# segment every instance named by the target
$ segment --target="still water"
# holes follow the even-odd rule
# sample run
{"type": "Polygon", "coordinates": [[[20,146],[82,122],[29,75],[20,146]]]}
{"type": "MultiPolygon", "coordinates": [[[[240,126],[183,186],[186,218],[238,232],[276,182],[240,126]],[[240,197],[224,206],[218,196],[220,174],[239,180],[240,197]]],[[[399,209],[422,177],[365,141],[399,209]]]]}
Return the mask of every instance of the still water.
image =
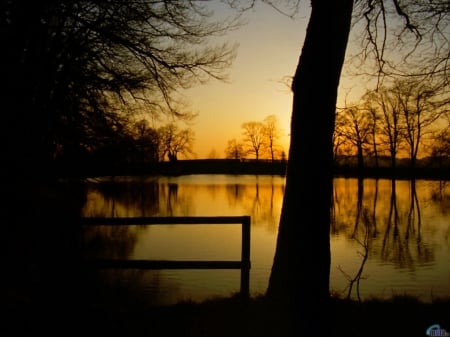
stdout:
{"type": "MultiPolygon", "coordinates": [[[[366,179],[362,180],[335,178],[334,187],[331,232],[331,292],[354,298],[389,298],[395,295],[411,295],[430,302],[433,298],[450,297],[450,184],[437,181],[419,180],[415,182],[366,179]]],[[[90,179],[88,183],[88,193],[83,216],[127,217],[148,216],[200,216],[251,215],[251,255],[250,288],[251,296],[264,293],[267,286],[274,254],[277,231],[286,178],[277,176],[239,175],[190,175],[174,177],[122,177],[90,179]]],[[[86,253],[91,257],[126,259],[188,260],[240,260],[241,248],[241,229],[239,225],[210,225],[170,225],[87,228],[85,232],[86,253]]],[[[148,301],[159,304],[171,304],[184,300],[201,301],[208,298],[232,295],[240,290],[240,270],[104,270],[102,276],[110,284],[122,283],[140,289],[148,301]]]]}

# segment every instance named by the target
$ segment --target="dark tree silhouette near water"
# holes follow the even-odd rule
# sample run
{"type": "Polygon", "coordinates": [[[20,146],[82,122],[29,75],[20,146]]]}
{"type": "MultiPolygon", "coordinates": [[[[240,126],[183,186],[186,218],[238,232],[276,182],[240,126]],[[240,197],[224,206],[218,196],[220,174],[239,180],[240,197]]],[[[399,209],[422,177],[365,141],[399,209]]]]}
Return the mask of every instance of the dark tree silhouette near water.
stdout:
{"type": "Polygon", "coordinates": [[[329,296],[330,250],[329,232],[332,184],[333,149],[332,142],[338,86],[350,28],[353,0],[335,2],[311,1],[312,10],[304,44],[292,85],[294,95],[291,124],[291,139],[286,180],[286,188],[282,208],[275,256],[266,296],[288,304],[291,313],[294,332],[307,335],[322,327],[326,330],[323,319],[326,315],[329,296]]]}
{"type": "Polygon", "coordinates": [[[209,9],[203,1],[145,1],[121,2],[76,1],[66,2],[44,1],[35,2],[23,1],[2,1],[0,15],[2,34],[2,43],[6,48],[2,59],[5,65],[2,72],[2,103],[5,109],[4,124],[8,126],[1,136],[1,142],[8,146],[2,156],[9,174],[19,172],[23,175],[39,170],[37,176],[51,174],[54,159],[66,153],[76,163],[83,153],[104,144],[108,144],[120,135],[137,111],[148,116],[166,114],[179,117],[191,117],[184,109],[176,90],[205,82],[211,79],[223,80],[227,77],[225,72],[235,56],[235,47],[227,44],[213,46],[208,39],[213,36],[221,35],[237,25],[236,20],[223,18],[216,20],[211,17],[209,9]]]}

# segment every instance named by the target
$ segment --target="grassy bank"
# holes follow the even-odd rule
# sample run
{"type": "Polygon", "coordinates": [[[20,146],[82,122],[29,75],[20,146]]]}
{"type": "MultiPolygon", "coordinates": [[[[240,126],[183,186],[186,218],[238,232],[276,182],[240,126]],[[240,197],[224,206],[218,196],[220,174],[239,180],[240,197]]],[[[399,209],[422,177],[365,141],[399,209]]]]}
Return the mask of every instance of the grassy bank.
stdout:
{"type": "MultiPolygon", "coordinates": [[[[253,336],[258,337],[271,336],[275,337],[290,336],[289,332],[286,327],[286,313],[275,305],[266,301],[262,296],[244,303],[238,298],[213,299],[202,303],[184,303],[167,307],[133,311],[127,312],[124,316],[121,310],[112,314],[101,326],[107,326],[112,328],[108,335],[120,332],[119,335],[128,336],[197,336],[222,337],[253,336]]],[[[423,303],[411,297],[397,297],[390,300],[383,301],[375,299],[360,303],[341,299],[332,299],[332,314],[330,318],[330,328],[333,336],[425,336],[426,329],[433,324],[440,324],[442,328],[450,329],[450,301],[437,300],[432,303],[423,303]]],[[[104,332],[102,327],[98,333],[104,332]]]]}
{"type": "MultiPolygon", "coordinates": [[[[6,336],[35,334],[41,330],[47,335],[118,336],[148,336],[155,337],[178,336],[239,337],[291,336],[286,327],[286,313],[275,305],[266,301],[263,297],[256,297],[244,302],[237,297],[211,299],[200,303],[186,302],[164,307],[155,307],[147,306],[137,298],[132,299],[128,294],[116,293],[100,301],[85,303],[81,306],[70,303],[70,297],[52,308],[51,303],[40,303],[39,307],[16,307],[17,313],[13,321],[9,319],[11,331],[6,336]]],[[[390,300],[369,300],[360,303],[336,298],[332,299],[332,309],[328,327],[332,332],[331,336],[426,336],[426,329],[433,324],[440,324],[443,329],[450,330],[450,300],[436,300],[432,303],[423,303],[412,297],[396,297],[390,300]]]]}
{"type": "MultiPolygon", "coordinates": [[[[141,312],[137,315],[128,315],[129,320],[122,316],[123,327],[123,333],[128,335],[133,330],[139,336],[230,336],[274,336],[278,337],[290,335],[286,327],[286,313],[275,305],[266,301],[262,297],[253,299],[246,304],[235,298],[210,300],[200,304],[186,303],[160,309],[156,311],[152,310],[141,312]]],[[[405,297],[398,297],[388,301],[372,300],[361,303],[339,299],[334,299],[332,303],[332,317],[330,317],[330,328],[333,336],[425,336],[426,329],[433,324],[438,324],[450,331],[450,301],[436,301],[431,304],[422,303],[413,298],[405,297]]]]}

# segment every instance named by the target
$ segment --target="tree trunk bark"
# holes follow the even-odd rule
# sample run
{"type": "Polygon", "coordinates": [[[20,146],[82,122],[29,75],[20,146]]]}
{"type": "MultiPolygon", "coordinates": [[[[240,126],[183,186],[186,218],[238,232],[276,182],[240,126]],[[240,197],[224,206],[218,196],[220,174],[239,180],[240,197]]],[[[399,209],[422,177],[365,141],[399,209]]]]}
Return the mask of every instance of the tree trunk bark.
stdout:
{"type": "Polygon", "coordinates": [[[358,141],[357,148],[357,154],[358,168],[357,166],[358,173],[358,177],[362,177],[363,172],[364,168],[364,157],[362,143],[361,141],[358,141]]]}
{"type": "Polygon", "coordinates": [[[290,321],[294,334],[315,335],[326,335],[326,330],[322,331],[329,300],[330,244],[329,236],[333,169],[333,148],[332,139],[335,121],[335,112],[338,86],[350,29],[353,0],[331,1],[311,0],[312,9],[304,44],[292,85],[293,95],[293,108],[291,122],[291,139],[285,189],[274,261],[267,291],[267,298],[287,306],[291,317],[290,321]]]}

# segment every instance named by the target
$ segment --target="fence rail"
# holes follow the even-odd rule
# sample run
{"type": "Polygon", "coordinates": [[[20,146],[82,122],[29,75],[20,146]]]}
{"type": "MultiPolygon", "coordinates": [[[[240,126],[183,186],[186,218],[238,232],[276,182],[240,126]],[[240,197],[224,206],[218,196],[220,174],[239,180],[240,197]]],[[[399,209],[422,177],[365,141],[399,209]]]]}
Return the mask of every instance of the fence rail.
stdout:
{"type": "Polygon", "coordinates": [[[249,274],[251,266],[250,257],[250,238],[251,216],[190,216],[188,217],[123,217],[119,218],[97,217],[85,217],[81,219],[82,226],[118,226],[141,225],[184,225],[207,224],[241,224],[242,228],[241,247],[241,260],[235,261],[194,261],[162,260],[121,260],[117,259],[109,260],[84,260],[85,265],[101,268],[140,269],[241,269],[240,284],[240,292],[242,296],[249,297],[249,274]]]}

